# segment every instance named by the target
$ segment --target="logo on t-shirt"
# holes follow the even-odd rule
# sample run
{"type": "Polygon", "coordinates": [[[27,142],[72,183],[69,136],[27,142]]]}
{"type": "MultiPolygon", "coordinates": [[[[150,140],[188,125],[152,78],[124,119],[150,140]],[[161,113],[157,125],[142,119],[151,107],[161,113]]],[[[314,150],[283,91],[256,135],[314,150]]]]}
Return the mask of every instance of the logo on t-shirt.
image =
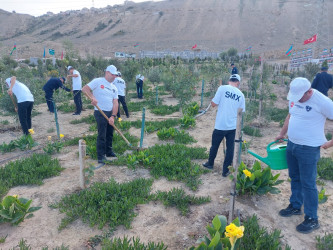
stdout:
{"type": "Polygon", "coordinates": [[[294,102],[291,102],[290,107],[292,108],[294,106],[294,102]]]}
{"type": "Polygon", "coordinates": [[[104,85],[99,86],[102,88],[100,89],[104,89],[104,85]]]}
{"type": "Polygon", "coordinates": [[[312,108],[313,107],[307,106],[306,107],[306,111],[309,112],[312,108]]]}
{"type": "Polygon", "coordinates": [[[242,97],[238,95],[228,91],[226,91],[225,96],[227,98],[229,98],[239,102],[240,101],[240,97],[242,97]]]}

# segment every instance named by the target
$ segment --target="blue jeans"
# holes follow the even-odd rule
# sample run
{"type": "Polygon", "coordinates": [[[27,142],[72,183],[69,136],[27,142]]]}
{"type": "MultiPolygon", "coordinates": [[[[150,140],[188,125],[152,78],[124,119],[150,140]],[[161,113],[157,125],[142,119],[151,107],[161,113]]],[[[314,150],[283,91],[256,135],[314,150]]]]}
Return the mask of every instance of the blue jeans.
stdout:
{"type": "Polygon", "coordinates": [[[287,161],[289,173],[289,177],[291,178],[291,192],[290,203],[295,209],[300,209],[304,202],[304,211],[305,215],[309,217],[314,219],[318,219],[317,213],[318,205],[318,193],[316,184],[317,168],[317,163],[320,157],[320,147],[314,147],[302,145],[295,144],[288,140],[287,149],[287,161]]]}

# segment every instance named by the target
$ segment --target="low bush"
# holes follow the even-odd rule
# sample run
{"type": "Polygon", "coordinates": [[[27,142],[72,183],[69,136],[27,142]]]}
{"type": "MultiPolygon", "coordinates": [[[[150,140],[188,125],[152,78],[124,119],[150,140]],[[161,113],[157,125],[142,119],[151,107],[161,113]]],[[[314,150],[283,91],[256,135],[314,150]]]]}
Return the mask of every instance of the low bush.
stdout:
{"type": "Polygon", "coordinates": [[[196,140],[186,132],[183,130],[179,131],[178,129],[172,128],[166,129],[168,128],[163,128],[157,132],[157,135],[160,140],[167,140],[174,139],[175,143],[186,144],[196,142],[196,140]]]}
{"type": "Polygon", "coordinates": [[[108,239],[104,239],[102,243],[102,250],[166,250],[168,246],[165,246],[163,242],[156,243],[152,242],[148,242],[148,244],[147,245],[143,243],[140,242],[140,238],[134,238],[128,239],[125,235],[123,239],[119,238],[108,239]]]}
{"type": "Polygon", "coordinates": [[[248,126],[244,126],[243,131],[246,135],[248,135],[258,137],[262,137],[262,135],[259,128],[255,128],[247,125],[248,126]]]}
{"type": "Polygon", "coordinates": [[[333,249],[333,234],[331,233],[326,233],[325,231],[325,235],[321,237],[322,236],[316,236],[316,241],[317,241],[316,245],[316,249],[319,250],[324,250],[333,249]]]}
{"type": "Polygon", "coordinates": [[[27,149],[31,149],[33,147],[37,145],[37,144],[33,139],[31,135],[30,134],[28,135],[24,135],[19,138],[15,140],[13,140],[8,144],[4,143],[0,145],[0,152],[4,153],[13,151],[17,148],[18,148],[23,151],[27,149]]]}
{"type": "Polygon", "coordinates": [[[21,185],[39,185],[43,184],[43,179],[59,175],[63,169],[60,165],[58,159],[52,159],[49,155],[41,154],[34,154],[30,157],[10,162],[2,168],[0,168],[0,197],[6,194],[10,188],[21,185]]]}
{"type": "Polygon", "coordinates": [[[76,108],[74,104],[70,104],[69,102],[64,102],[59,105],[57,105],[57,111],[61,111],[65,113],[70,113],[75,112],[76,108]]]}
{"type": "Polygon", "coordinates": [[[182,189],[177,188],[173,188],[171,191],[167,192],[158,191],[156,194],[154,199],[162,201],[165,206],[170,207],[175,207],[180,210],[181,214],[184,216],[188,215],[189,211],[189,206],[192,205],[198,205],[210,202],[210,198],[209,196],[203,197],[196,197],[192,195],[186,195],[185,191],[182,189]]]}
{"type": "Polygon", "coordinates": [[[96,121],[94,115],[88,115],[90,116],[82,117],[82,118],[70,121],[70,124],[75,124],[84,123],[91,124],[96,123],[96,121]]]}
{"type": "Polygon", "coordinates": [[[179,111],[180,107],[179,105],[172,106],[164,105],[158,105],[151,109],[151,112],[157,115],[168,115],[179,111]]]}
{"type": "Polygon", "coordinates": [[[329,180],[333,181],[333,162],[332,158],[329,158],[324,157],[320,158],[317,164],[317,168],[318,176],[323,179],[325,180],[329,180]]]}

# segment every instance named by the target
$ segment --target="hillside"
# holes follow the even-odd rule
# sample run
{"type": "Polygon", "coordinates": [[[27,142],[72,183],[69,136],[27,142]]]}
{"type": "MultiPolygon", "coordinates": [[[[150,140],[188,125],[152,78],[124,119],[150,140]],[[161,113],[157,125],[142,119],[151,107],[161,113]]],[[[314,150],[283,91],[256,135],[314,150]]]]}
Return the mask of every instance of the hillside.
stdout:
{"type": "MultiPolygon", "coordinates": [[[[19,57],[40,56],[45,48],[54,48],[59,55],[63,49],[63,40],[70,40],[79,50],[81,55],[91,54],[105,56],[111,56],[115,51],[132,52],[136,53],[142,50],[182,50],[189,49],[196,43],[199,49],[211,51],[221,51],[235,46],[240,52],[245,50],[248,46],[252,46],[254,52],[275,50],[284,52],[292,43],[301,48],[304,40],[312,36],[316,31],[320,32],[313,24],[321,13],[315,4],[305,4],[309,1],[277,0],[272,1],[258,0],[239,0],[235,1],[219,0],[166,0],[168,1],[138,3],[128,2],[124,5],[109,6],[101,9],[83,9],[79,11],[68,11],[55,15],[49,13],[39,17],[12,13],[0,10],[1,54],[6,54],[12,47],[15,41],[17,44],[19,57]],[[140,43],[136,48],[132,45],[140,43]]],[[[324,40],[318,38],[317,46],[328,46],[330,38],[324,40]]],[[[331,20],[319,21],[324,25],[320,25],[319,29],[327,26],[333,19],[330,15],[331,20]]],[[[333,1],[325,2],[327,9],[333,9],[333,1]]],[[[333,33],[332,27],[324,33],[333,33]]]]}

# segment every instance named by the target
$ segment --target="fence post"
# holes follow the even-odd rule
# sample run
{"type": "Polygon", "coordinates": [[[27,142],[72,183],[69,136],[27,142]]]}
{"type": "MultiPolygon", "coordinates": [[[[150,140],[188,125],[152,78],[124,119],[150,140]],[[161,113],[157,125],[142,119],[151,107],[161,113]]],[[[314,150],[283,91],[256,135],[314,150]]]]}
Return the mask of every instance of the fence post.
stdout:
{"type": "Polygon", "coordinates": [[[80,172],[80,178],[79,180],[81,189],[85,189],[86,187],[86,178],[84,170],[85,170],[85,163],[86,149],[86,145],[85,140],[81,139],[80,141],[79,139],[79,154],[80,172]]]}
{"type": "Polygon", "coordinates": [[[142,122],[141,131],[140,144],[140,148],[142,148],[143,144],[144,131],[145,123],[145,109],[143,106],[142,115],[142,122]]]}
{"type": "Polygon", "coordinates": [[[156,86],[156,105],[158,105],[158,86],[156,86]]]}
{"type": "MultiPolygon", "coordinates": [[[[238,169],[239,163],[240,154],[241,150],[239,145],[239,147],[235,145],[234,149],[233,162],[233,168],[235,172],[233,173],[234,177],[232,181],[230,192],[231,197],[230,202],[229,215],[228,219],[228,223],[231,223],[233,219],[236,191],[236,186],[238,169]]],[[[242,111],[243,111],[240,107],[237,112],[237,123],[236,128],[235,143],[241,143],[242,137],[241,138],[242,116],[242,111]]]]}
{"type": "Polygon", "coordinates": [[[202,108],[203,104],[203,100],[204,88],[204,78],[202,81],[202,86],[201,99],[201,104],[200,108],[202,108]]]}
{"type": "Polygon", "coordinates": [[[60,139],[60,134],[58,120],[57,115],[57,111],[55,102],[52,100],[54,108],[55,121],[56,125],[58,139],[60,139]]]}

